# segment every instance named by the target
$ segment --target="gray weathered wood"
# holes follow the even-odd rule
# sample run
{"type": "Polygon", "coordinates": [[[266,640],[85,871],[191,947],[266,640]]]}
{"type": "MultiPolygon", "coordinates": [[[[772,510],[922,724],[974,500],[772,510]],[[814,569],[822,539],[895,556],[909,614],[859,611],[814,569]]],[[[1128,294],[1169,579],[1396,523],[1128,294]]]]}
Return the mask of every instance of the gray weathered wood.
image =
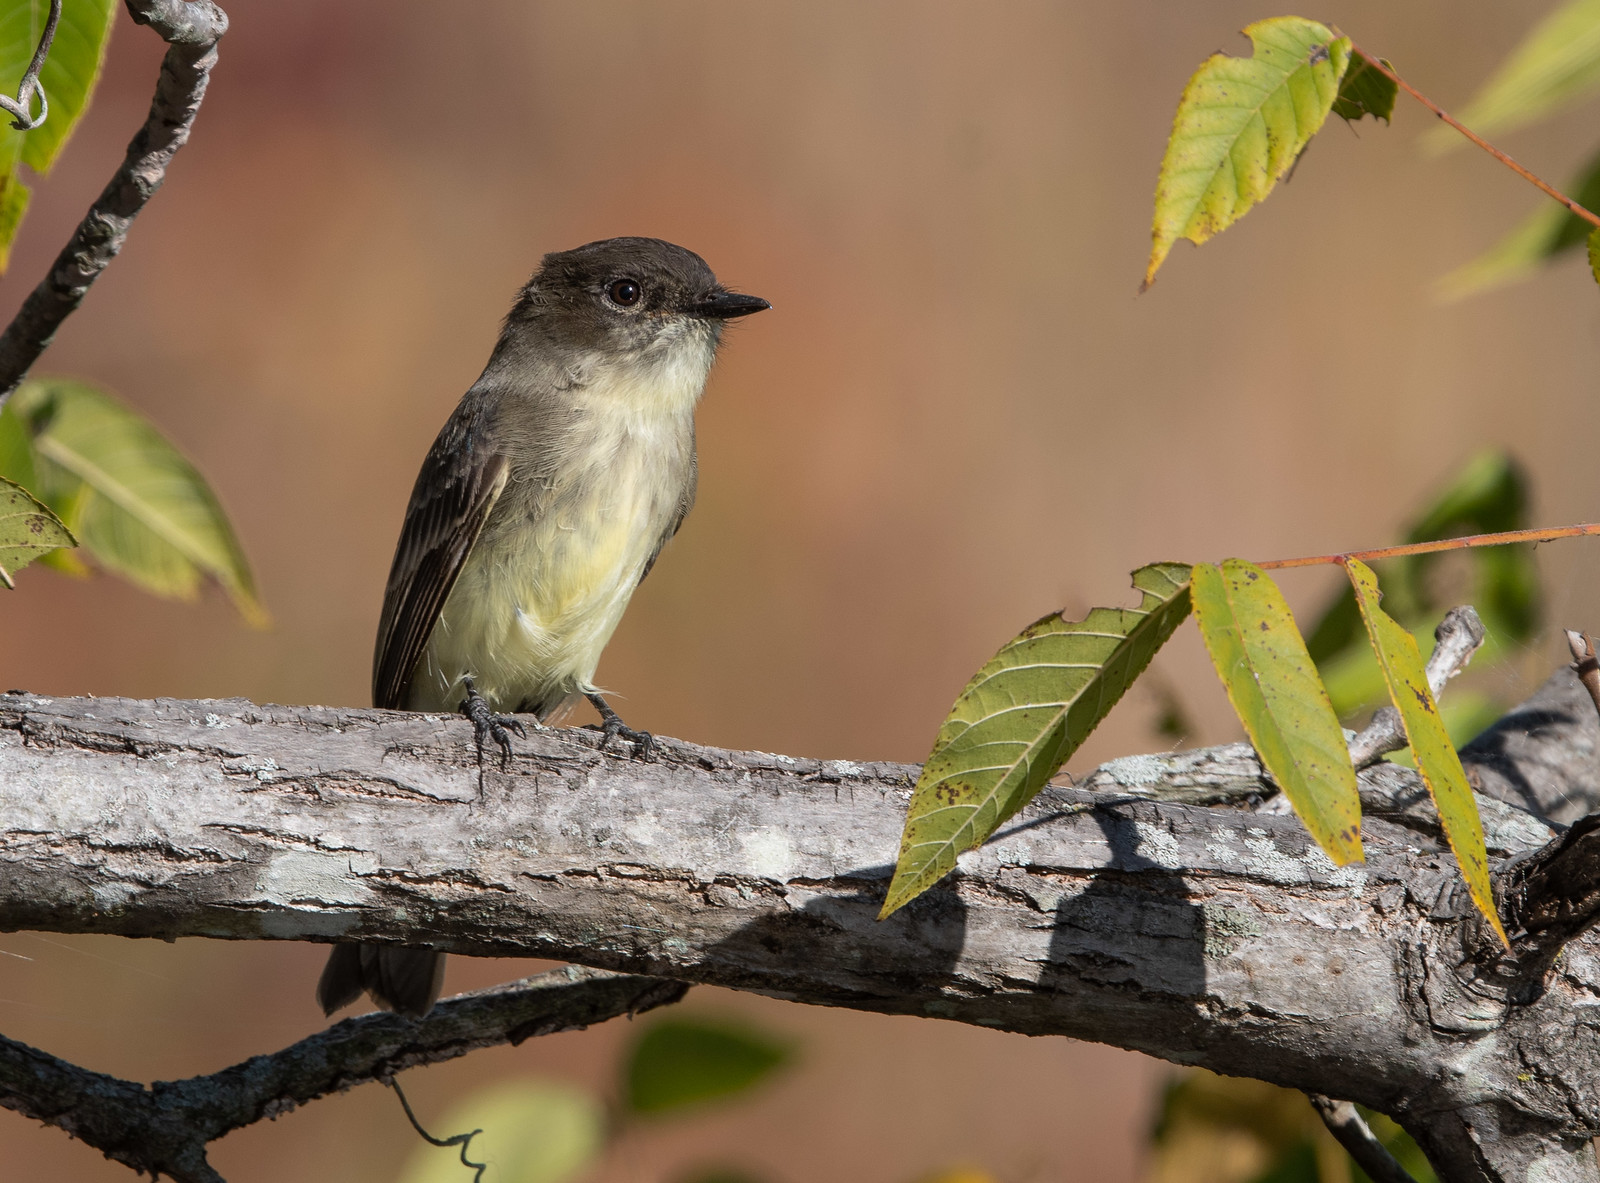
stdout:
{"type": "MultiPolygon", "coordinates": [[[[1152,783],[1270,787],[1245,748],[1113,761],[1078,789],[1050,789],[982,849],[963,857],[959,874],[882,924],[876,921],[916,768],[722,751],[666,740],[656,764],[599,752],[593,732],[531,732],[508,771],[477,769],[468,724],[451,717],[246,703],[0,697],[0,927],[133,935],[420,942],[458,953],[538,956],[857,1009],[926,1015],[1027,1033],[1070,1035],[1361,1102],[1396,1116],[1424,1142],[1449,1180],[1600,1180],[1587,1139],[1600,1125],[1600,1100],[1592,1088],[1600,1030],[1600,943],[1583,934],[1538,982],[1487,948],[1409,773],[1389,765],[1364,773],[1364,795],[1392,812],[1366,820],[1366,865],[1335,869],[1292,817],[1137,799],[1152,783]]],[[[1593,709],[1545,731],[1539,776],[1594,777],[1593,709]],[[1550,744],[1582,754],[1564,766],[1550,744]]],[[[1491,850],[1530,869],[1553,830],[1529,814],[1487,802],[1491,850]]],[[[1568,852],[1562,890],[1593,881],[1586,847],[1568,852]]]]}

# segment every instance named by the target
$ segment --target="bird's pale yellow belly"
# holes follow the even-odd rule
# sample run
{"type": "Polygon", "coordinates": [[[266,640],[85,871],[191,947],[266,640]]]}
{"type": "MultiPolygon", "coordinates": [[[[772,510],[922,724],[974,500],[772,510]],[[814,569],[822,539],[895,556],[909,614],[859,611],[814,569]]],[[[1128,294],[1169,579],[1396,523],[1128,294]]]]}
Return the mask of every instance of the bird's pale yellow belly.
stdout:
{"type": "Polygon", "coordinates": [[[677,513],[692,454],[692,428],[675,424],[650,424],[652,430],[607,432],[604,439],[577,442],[563,470],[573,478],[562,487],[526,497],[508,488],[468,558],[436,624],[413,681],[409,707],[416,710],[455,710],[464,696],[463,675],[470,675],[478,692],[498,711],[532,710],[547,718],[590,688],[599,660],[651,558],[677,513]]]}

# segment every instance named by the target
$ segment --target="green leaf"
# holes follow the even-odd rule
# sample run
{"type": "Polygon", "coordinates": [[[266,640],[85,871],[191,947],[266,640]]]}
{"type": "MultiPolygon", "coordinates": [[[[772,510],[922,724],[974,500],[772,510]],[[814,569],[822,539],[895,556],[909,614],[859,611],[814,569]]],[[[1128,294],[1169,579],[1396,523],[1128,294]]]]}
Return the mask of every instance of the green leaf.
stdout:
{"type": "Polygon", "coordinates": [[[1374,572],[1359,560],[1347,560],[1345,564],[1374,651],[1384,674],[1392,701],[1401,715],[1416,766],[1432,796],[1448,842],[1457,859],[1473,900],[1508,950],[1510,945],[1495,909],[1480,815],[1471,787],[1443,723],[1427,681],[1422,656],[1414,638],[1379,606],[1380,593],[1374,572]]]}
{"type": "Polygon", "coordinates": [[[1175,243],[1182,237],[1199,244],[1225,229],[1266,196],[1286,174],[1329,114],[1349,62],[1350,42],[1318,23],[1293,16],[1259,21],[1243,30],[1254,46],[1250,60],[1214,54],[1193,74],[1182,96],[1165,153],[1156,191],[1151,253],[1143,286],[1147,288],[1175,243]]]}
{"type": "MultiPolygon", "coordinates": [[[[1584,244],[1595,227],[1552,201],[1541,199],[1539,207],[1490,250],[1440,279],[1436,285],[1436,293],[1442,300],[1455,300],[1526,278],[1548,259],[1584,244]]],[[[1600,154],[1596,154],[1565,190],[1582,206],[1591,210],[1600,210],[1600,154]]]]}
{"type": "Polygon", "coordinates": [[[1600,284],[1600,226],[1590,233],[1587,242],[1587,256],[1592,276],[1596,279],[1597,284],[1600,284]]]}
{"type": "MultiPolygon", "coordinates": [[[[1600,0],[1572,0],[1544,17],[1528,34],[1457,117],[1480,135],[1487,136],[1519,128],[1591,93],[1600,83],[1600,0]]],[[[1434,129],[1425,140],[1429,147],[1443,152],[1467,141],[1446,126],[1434,129]]]]}
{"type": "Polygon", "coordinates": [[[1399,88],[1395,82],[1363,57],[1355,56],[1347,69],[1332,107],[1332,112],[1352,123],[1367,115],[1390,123],[1399,88]]]}
{"type": "Polygon", "coordinates": [[[671,1019],[654,1023],[636,1043],[625,1067],[624,1091],[627,1106],[634,1114],[653,1115],[729,1096],[753,1087],[791,1059],[789,1046],[746,1028],[699,1020],[671,1019]]]}
{"type": "Polygon", "coordinates": [[[268,618],[258,602],[250,569],[229,522],[205,480],[141,415],[108,395],[84,384],[61,380],[25,381],[11,400],[19,415],[33,424],[35,460],[42,496],[62,517],[97,563],[156,595],[194,599],[205,575],[217,580],[249,623],[263,626],[268,618]]]}
{"type": "Polygon", "coordinates": [[[9,265],[10,250],[21,221],[28,207],[31,197],[30,191],[15,174],[0,175],[0,274],[4,274],[9,265]]]}
{"type": "Polygon", "coordinates": [[[20,485],[0,477],[0,584],[8,588],[15,587],[11,574],[42,555],[59,548],[78,545],[71,533],[51,510],[20,485]]]}
{"type": "MultiPolygon", "coordinates": [[[[1506,453],[1488,448],[1472,456],[1406,529],[1402,541],[1416,543],[1466,534],[1511,531],[1528,525],[1529,481],[1520,466],[1506,453]]],[[[1539,579],[1531,545],[1473,549],[1455,560],[1469,562],[1474,578],[1470,599],[1477,607],[1487,629],[1487,641],[1476,662],[1482,668],[1536,635],[1540,620],[1539,579]]],[[[1352,589],[1346,584],[1308,634],[1308,650],[1318,665],[1337,714],[1347,718],[1380,703],[1386,696],[1385,682],[1371,651],[1352,589]]],[[[1446,608],[1432,574],[1444,556],[1425,555],[1385,560],[1381,565],[1389,613],[1425,645],[1446,608]]]]}
{"type": "Polygon", "coordinates": [[[1258,566],[1231,558],[1219,568],[1210,564],[1196,564],[1193,574],[1194,607],[1207,650],[1232,703],[1262,761],[1316,841],[1335,863],[1342,865],[1361,859],[1360,808],[1356,776],[1340,725],[1288,607],[1273,581],[1258,566]]]}
{"type": "MultiPolygon", "coordinates": [[[[40,175],[48,173],[84,113],[101,72],[117,5],[116,0],[64,0],[62,13],[52,45],[39,77],[49,99],[49,115],[43,125],[27,133],[18,133],[5,124],[4,131],[24,137],[21,160],[40,175]]],[[[48,0],[32,0],[41,30],[48,10],[48,0]]]]}
{"type": "MultiPolygon", "coordinates": [[[[569,1086],[533,1079],[504,1081],[472,1094],[438,1119],[426,1119],[425,1126],[436,1138],[478,1130],[465,1151],[468,1159],[492,1164],[490,1178],[499,1183],[570,1183],[586,1175],[601,1155],[606,1138],[604,1110],[592,1096],[569,1086]]],[[[462,1166],[459,1147],[439,1148],[420,1144],[411,1154],[400,1183],[465,1183],[472,1174],[462,1166]]]]}
{"type": "Polygon", "coordinates": [[[27,489],[35,489],[37,485],[30,431],[9,402],[0,411],[0,476],[27,489]]]}
{"type": "MultiPolygon", "coordinates": [[[[44,124],[26,133],[12,128],[9,117],[0,117],[0,274],[4,271],[14,237],[30,196],[17,171],[19,162],[42,174],[47,173],[83,114],[100,73],[117,4],[112,0],[65,0],[52,46],[40,72],[40,81],[50,106],[44,124]]],[[[38,44],[48,15],[49,0],[9,0],[0,13],[0,90],[14,97],[38,44]]]]}
{"type": "Polygon", "coordinates": [[[1094,608],[1082,622],[1070,622],[1057,612],[1031,625],[999,651],[968,683],[941,728],[911,798],[896,870],[879,918],[885,918],[953,870],[958,854],[980,844],[1038,793],[1142,672],[1189,611],[1188,566],[1165,562],[1134,571],[1133,586],[1142,593],[1140,607],[1129,609],[1094,608]]]}

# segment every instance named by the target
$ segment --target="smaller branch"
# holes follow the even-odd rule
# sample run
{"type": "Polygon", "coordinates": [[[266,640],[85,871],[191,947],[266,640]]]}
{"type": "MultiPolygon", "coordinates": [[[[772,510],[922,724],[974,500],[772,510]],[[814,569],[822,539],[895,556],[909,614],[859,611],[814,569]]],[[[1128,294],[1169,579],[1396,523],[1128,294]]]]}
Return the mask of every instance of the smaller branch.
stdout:
{"type": "Polygon", "coordinates": [[[1597,656],[1593,640],[1587,633],[1580,633],[1566,629],[1565,635],[1574,658],[1574,672],[1596,705],[1597,712],[1600,712],[1600,660],[1597,656]]]}
{"type": "Polygon", "coordinates": [[[1263,569],[1286,569],[1320,565],[1344,564],[1348,559],[1368,562],[1391,558],[1446,552],[1461,549],[1523,543],[1535,543],[1573,537],[1600,535],[1600,523],[1584,523],[1572,526],[1534,529],[1475,535],[1373,549],[1286,559],[1265,560],[1254,564],[1263,569]]]}
{"type": "Polygon", "coordinates": [[[0,407],[6,401],[54,337],[64,320],[80,305],[93,283],[120,251],[135,217],[159,188],[174,155],[186,143],[217,59],[216,44],[227,28],[227,15],[211,0],[125,0],[133,20],[155,29],[168,43],[148,117],[130,142],[123,162],[80,223],[46,275],[31,292],[0,338],[0,407]]]}
{"type": "Polygon", "coordinates": [[[45,28],[30,64],[21,80],[15,101],[0,94],[0,108],[13,115],[12,128],[21,131],[30,131],[42,125],[48,117],[48,98],[39,79],[39,74],[50,50],[61,13],[62,0],[52,0],[45,28]],[[30,113],[35,92],[40,100],[40,110],[36,119],[30,113]]]}
{"type": "MultiPolygon", "coordinates": [[[[1450,610],[1435,630],[1435,647],[1426,667],[1426,675],[1432,695],[1437,701],[1448,681],[1461,672],[1485,641],[1486,629],[1472,606],[1459,606],[1450,610]]],[[[1405,748],[1409,742],[1399,712],[1392,706],[1384,706],[1377,711],[1367,727],[1351,742],[1349,750],[1352,761],[1358,769],[1373,764],[1385,754],[1405,748]]]]}
{"type": "Polygon", "coordinates": [[[93,1072],[0,1036],[0,1105],[63,1130],[137,1171],[165,1175],[179,1183],[224,1183],[206,1159],[206,1144],[237,1128],[284,1113],[318,1097],[374,1080],[390,1082],[403,1069],[456,1058],[474,1050],[589,1025],[678,1001],[689,988],[682,982],[575,967],[444,1000],[422,1021],[380,1012],[346,1020],[276,1053],[256,1057],[212,1074],[148,1086],[93,1072]]]}
{"type": "Polygon", "coordinates": [[[1307,1094],[1313,1107],[1330,1132],[1374,1183],[1416,1183],[1415,1179],[1408,1173],[1375,1136],[1354,1105],[1347,1101],[1337,1101],[1319,1094],[1307,1094]]]}
{"type": "Polygon", "coordinates": [[[1406,82],[1386,63],[1353,45],[1352,50],[1371,67],[1388,78],[1437,117],[1514,172],[1566,207],[1571,213],[1599,228],[1600,217],[1546,182],[1452,117],[1441,108],[1406,82]]]}

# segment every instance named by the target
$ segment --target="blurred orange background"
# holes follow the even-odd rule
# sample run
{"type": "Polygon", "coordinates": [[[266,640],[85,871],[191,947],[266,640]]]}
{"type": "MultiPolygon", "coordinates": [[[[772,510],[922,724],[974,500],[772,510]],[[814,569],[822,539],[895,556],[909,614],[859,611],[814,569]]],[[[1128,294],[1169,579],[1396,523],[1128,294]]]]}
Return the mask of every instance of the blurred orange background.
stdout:
{"type": "MultiPolygon", "coordinates": [[[[1248,52],[1233,30],[1275,10],[1236,1],[984,4],[789,0],[759,4],[231,0],[232,27],[194,136],[116,261],[38,369],[101,383],[152,415],[214,482],[252,557],[275,628],[249,632],[216,593],[194,606],[155,601],[115,581],[25,572],[0,639],[5,684],[53,694],[202,697],[365,705],[372,633],[390,553],[417,462],[484,362],[509,299],[545,251],[619,234],[659,235],[698,250],[726,283],[771,299],[775,310],[734,326],[699,416],[700,504],[635,600],[599,671],[630,723],[711,744],[838,758],[920,759],[963,681],[1005,639],[1048,610],[1127,602],[1127,571],[1149,560],[1279,556],[1387,543],[1415,505],[1477,446],[1506,444],[1531,467],[1540,523],[1594,519],[1596,292],[1576,259],[1522,286],[1451,306],[1433,299],[1431,281],[1484,248],[1540,198],[1477,152],[1426,160],[1416,146],[1429,117],[1402,105],[1394,127],[1328,125],[1284,191],[1201,252],[1181,246],[1141,298],[1152,190],[1173,109],[1188,73],[1211,51],[1248,52]]],[[[1108,1048],[695,990],[688,1007],[740,1014],[800,1041],[802,1064],[748,1101],[630,1140],[593,1178],[599,1183],[667,1183],[694,1161],[739,1162],[774,1183],[903,1183],[943,1163],[976,1162],[1007,1183],[1136,1179],[1162,1064],[1108,1048]]],[[[147,1081],[209,1071],[316,1031],[319,947],[0,934],[0,1031],[90,1067],[147,1081]]],[[[121,15],[94,109],[35,199],[0,294],[5,317],[44,271],[143,118],[163,46],[121,15]]],[[[1319,11],[1446,106],[1461,104],[1547,3],[1335,1],[1319,11]]],[[[391,1096],[369,1086],[226,1138],[212,1159],[229,1181],[394,1179],[415,1142],[391,1096]]],[[[425,1121],[488,1078],[535,1071],[611,1089],[623,1022],[410,1073],[406,1084],[425,1121]]],[[[0,1179],[131,1180],[93,1151],[0,1110],[0,1179]]],[[[1195,722],[1191,744],[1235,738],[1230,712],[1191,629],[1155,665],[1195,722]]],[[[1596,626],[1600,550],[1575,542],[1541,551],[1554,624],[1596,626]]],[[[1522,161],[1561,183],[1594,145],[1583,111],[1505,141],[1522,161]]],[[[1071,766],[1156,746],[1157,695],[1137,689],[1071,766]]],[[[520,976],[528,963],[453,958],[449,990],[520,976]]],[[[1331,587],[1326,572],[1284,577],[1294,607],[1313,612],[1331,587]]],[[[1548,644],[1517,665],[1530,687],[1559,660],[1548,644]]]]}

